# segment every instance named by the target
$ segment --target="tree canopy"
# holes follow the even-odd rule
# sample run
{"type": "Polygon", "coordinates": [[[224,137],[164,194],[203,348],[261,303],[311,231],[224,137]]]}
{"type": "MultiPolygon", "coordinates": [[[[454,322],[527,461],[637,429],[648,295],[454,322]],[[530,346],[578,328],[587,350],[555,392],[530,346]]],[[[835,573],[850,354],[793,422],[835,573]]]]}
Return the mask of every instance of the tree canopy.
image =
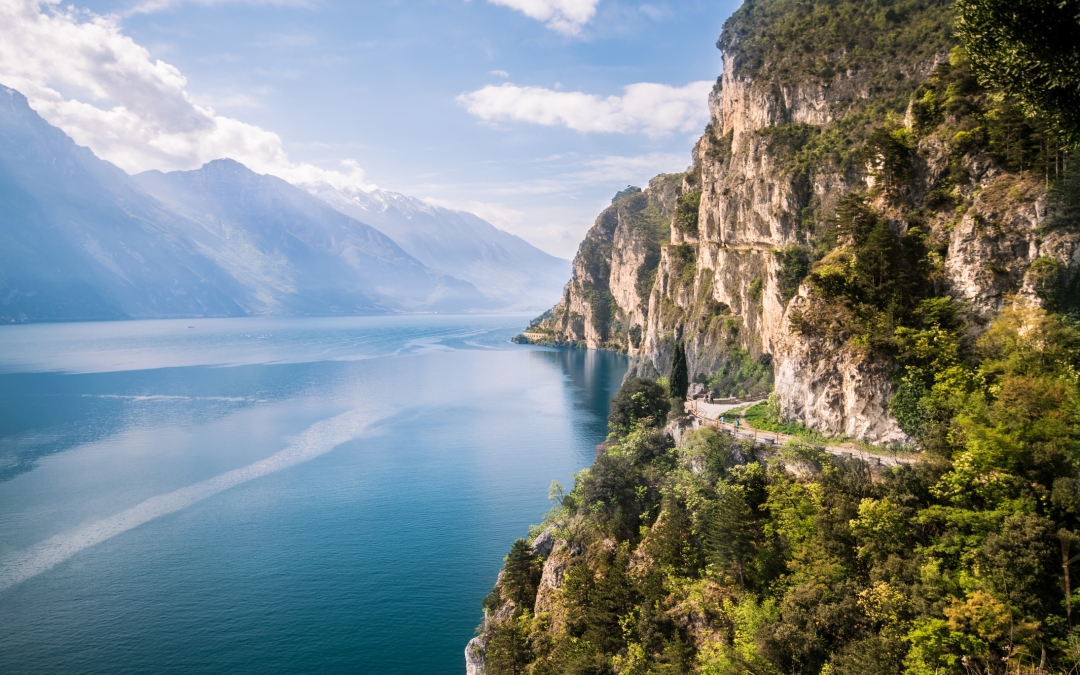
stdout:
{"type": "Polygon", "coordinates": [[[625,435],[637,425],[654,426],[663,426],[670,406],[668,393],[663,386],[653,380],[639,377],[628,377],[611,404],[611,411],[609,415],[609,425],[613,432],[625,435]]]}
{"type": "Polygon", "coordinates": [[[978,76],[985,86],[1015,97],[1031,112],[1040,113],[1055,121],[1073,140],[1080,140],[1080,0],[956,0],[956,34],[963,42],[978,76]]]}

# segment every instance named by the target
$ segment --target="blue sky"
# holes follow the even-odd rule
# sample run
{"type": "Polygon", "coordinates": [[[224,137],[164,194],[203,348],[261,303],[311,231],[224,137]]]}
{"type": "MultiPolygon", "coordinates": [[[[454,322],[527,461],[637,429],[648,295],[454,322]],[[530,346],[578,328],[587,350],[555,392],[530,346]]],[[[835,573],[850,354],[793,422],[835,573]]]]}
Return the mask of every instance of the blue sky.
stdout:
{"type": "Polygon", "coordinates": [[[294,181],[323,180],[344,186],[376,186],[475,212],[552,253],[569,258],[594,218],[617,190],[629,183],[641,184],[660,171],[683,171],[705,122],[705,93],[720,71],[720,56],[714,45],[723,23],[738,2],[635,2],[620,0],[247,1],[89,0],[70,6],[30,0],[0,0],[0,77],[0,82],[26,93],[37,110],[76,139],[127,170],[191,168],[222,154],[294,181]]]}

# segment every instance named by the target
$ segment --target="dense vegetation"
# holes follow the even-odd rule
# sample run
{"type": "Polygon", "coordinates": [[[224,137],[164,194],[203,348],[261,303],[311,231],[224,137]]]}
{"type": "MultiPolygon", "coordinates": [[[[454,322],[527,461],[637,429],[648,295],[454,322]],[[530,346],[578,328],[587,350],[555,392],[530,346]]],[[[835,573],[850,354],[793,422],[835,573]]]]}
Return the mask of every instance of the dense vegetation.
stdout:
{"type": "Polygon", "coordinates": [[[953,19],[950,0],[751,0],[744,3],[726,22],[718,46],[735,59],[736,73],[785,84],[812,81],[841,81],[852,73],[868,71],[870,93],[878,100],[905,99],[918,68],[933,60],[938,50],[954,43],[951,36],[953,19]]]}
{"type": "Polygon", "coordinates": [[[985,85],[1017,98],[1032,116],[1045,117],[1076,140],[1080,129],[1080,32],[1080,2],[1076,0],[958,0],[957,34],[961,37],[985,85]]]}
{"type": "Polygon", "coordinates": [[[544,562],[531,555],[524,539],[515,545],[496,596],[511,613],[492,629],[487,673],[778,673],[817,674],[1067,672],[1080,664],[1080,634],[1072,629],[1070,568],[1080,547],[1080,331],[1059,317],[1029,306],[1005,312],[978,342],[970,357],[955,362],[941,396],[923,462],[883,470],[833,457],[806,443],[768,452],[707,430],[695,431],[676,448],[656,430],[668,393],[645,380],[630,379],[612,414],[613,441],[559,501],[547,522],[559,541],[547,565],[561,568],[563,587],[536,595],[544,562]]]}
{"type": "MultiPolygon", "coordinates": [[[[679,341],[669,384],[630,377],[613,403],[609,439],[569,493],[554,490],[555,507],[535,534],[556,540],[550,553],[539,554],[526,539],[515,542],[501,581],[486,602],[487,673],[773,675],[970,675],[1080,673],[1080,625],[1074,625],[1073,605],[1080,601],[1072,575],[1080,561],[1080,274],[1055,258],[1039,258],[1023,276],[1038,297],[1010,296],[1001,314],[981,320],[947,293],[942,264],[949,233],[982,202],[1015,203],[1050,191],[1048,214],[1039,236],[1075,230],[1080,212],[1076,111],[1076,40],[1057,50],[1047,36],[1076,34],[1080,10],[1075,0],[961,0],[956,6],[964,48],[954,47],[917,87],[873,78],[885,98],[904,93],[907,116],[861,116],[844,142],[829,140],[831,131],[795,123],[763,132],[771,152],[788,159],[785,170],[810,175],[824,164],[868,173],[867,188],[848,193],[825,218],[810,212],[803,244],[777,251],[781,294],[788,300],[806,281],[803,309],[792,317],[793,330],[889,359],[896,372],[890,412],[922,450],[918,462],[886,468],[826,454],[811,431],[784,421],[776,397],[746,412],[756,425],[801,436],[781,450],[756,446],[707,429],[665,435],[660,431],[672,408],[668,397],[685,389],[685,354],[679,341]],[[1033,6],[1045,12],[1026,25],[1019,14],[1033,6]],[[988,166],[1000,184],[987,188],[974,174],[988,175],[988,166]]],[[[745,71],[774,78],[833,77],[875,59],[908,76],[920,57],[917,32],[949,44],[950,3],[912,0],[750,0],[731,18],[722,40],[745,71]]],[[[693,377],[715,388],[755,381],[769,366],[736,347],[715,372],[693,377]]],[[[737,324],[721,306],[713,319],[733,325],[737,324]]],[[[679,249],[671,260],[693,262],[679,249]]],[[[988,232],[1001,225],[976,219],[988,232]]]]}

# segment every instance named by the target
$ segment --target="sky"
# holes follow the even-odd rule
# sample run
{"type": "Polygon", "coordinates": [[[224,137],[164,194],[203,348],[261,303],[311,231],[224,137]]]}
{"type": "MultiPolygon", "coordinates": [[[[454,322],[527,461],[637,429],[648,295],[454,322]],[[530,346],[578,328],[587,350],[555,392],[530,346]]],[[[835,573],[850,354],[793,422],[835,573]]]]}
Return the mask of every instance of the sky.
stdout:
{"type": "Polygon", "coordinates": [[[617,191],[632,183],[643,187],[654,174],[686,170],[692,147],[707,123],[707,94],[722,67],[716,41],[724,21],[739,4],[733,0],[363,0],[76,0],[75,5],[41,0],[0,0],[0,83],[25,93],[35,111],[101,156],[129,172],[192,169],[226,156],[295,183],[325,181],[339,187],[396,191],[448,207],[469,210],[553,254],[570,259],[588,228],[617,191]]]}

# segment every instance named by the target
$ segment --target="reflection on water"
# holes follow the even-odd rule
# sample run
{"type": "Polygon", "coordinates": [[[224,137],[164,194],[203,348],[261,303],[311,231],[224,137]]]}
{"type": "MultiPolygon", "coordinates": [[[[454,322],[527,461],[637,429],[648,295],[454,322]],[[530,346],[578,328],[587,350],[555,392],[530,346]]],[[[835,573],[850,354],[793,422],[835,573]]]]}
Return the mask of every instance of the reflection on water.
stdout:
{"type": "Polygon", "coordinates": [[[0,327],[0,587],[1,672],[45,672],[462,672],[461,651],[479,617],[478,602],[490,588],[508,544],[546,511],[546,485],[587,465],[606,432],[607,405],[626,369],[625,358],[608,353],[528,348],[507,343],[524,321],[516,317],[373,317],[340,319],[246,319],[0,327]]]}
{"type": "MultiPolygon", "coordinates": [[[[627,360],[625,356],[607,351],[599,351],[576,348],[531,351],[531,356],[556,366],[566,375],[569,385],[569,394],[573,401],[574,407],[580,410],[603,411],[602,415],[591,416],[584,420],[585,427],[581,430],[591,438],[598,438],[597,444],[604,440],[607,434],[607,410],[611,398],[617,390],[627,369],[627,360]]],[[[594,457],[594,449],[590,448],[588,455],[583,458],[583,466],[591,465],[594,457]]]]}

